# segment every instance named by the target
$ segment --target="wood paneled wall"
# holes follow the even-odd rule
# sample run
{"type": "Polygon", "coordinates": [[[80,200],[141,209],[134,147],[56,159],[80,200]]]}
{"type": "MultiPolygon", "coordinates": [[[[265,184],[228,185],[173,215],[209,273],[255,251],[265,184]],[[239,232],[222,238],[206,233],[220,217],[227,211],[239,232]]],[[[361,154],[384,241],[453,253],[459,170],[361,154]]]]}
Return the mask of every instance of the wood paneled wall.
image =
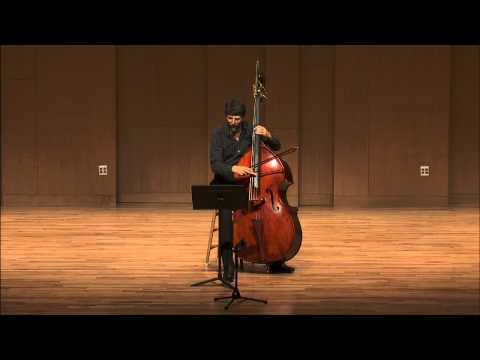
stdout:
{"type": "Polygon", "coordinates": [[[301,75],[300,86],[300,168],[300,203],[304,205],[314,205],[333,206],[333,158],[334,89],[335,50],[333,46],[310,46],[301,48],[301,62],[300,71],[301,75]]]}
{"type": "Polygon", "coordinates": [[[2,48],[2,204],[51,205],[86,204],[114,205],[116,201],[116,124],[115,101],[116,84],[115,73],[115,48],[111,46],[7,46],[2,48]],[[109,165],[109,176],[98,176],[98,165],[109,165]]]}
{"type": "Polygon", "coordinates": [[[334,204],[365,205],[422,205],[446,205],[448,201],[448,143],[450,112],[450,47],[356,47],[336,47],[335,92],[335,179],[334,204]],[[420,177],[420,165],[430,165],[430,177],[420,177]]]}
{"type": "MultiPolygon", "coordinates": [[[[282,144],[282,149],[285,150],[293,146],[299,145],[300,102],[300,49],[296,46],[287,46],[283,47],[266,47],[266,70],[265,85],[267,89],[266,112],[265,124],[269,130],[279,138],[282,144]]],[[[288,164],[292,173],[294,182],[287,190],[287,196],[289,204],[293,206],[298,206],[299,160],[299,151],[287,156],[285,160],[288,164]]]]}
{"type": "Polygon", "coordinates": [[[119,46],[118,51],[118,154],[119,161],[118,190],[118,202],[191,202],[190,187],[192,183],[207,183],[206,153],[207,139],[205,132],[207,109],[206,78],[206,50],[202,47],[167,46],[161,47],[129,47],[119,46]]]}
{"type": "Polygon", "coordinates": [[[413,46],[43,46],[6,46],[1,50],[2,98],[2,205],[25,204],[31,205],[102,204],[113,205],[117,202],[190,202],[190,185],[208,183],[212,176],[208,160],[211,131],[224,123],[224,102],[235,96],[247,104],[247,121],[252,121],[252,85],[256,60],[260,58],[269,98],[263,105],[262,121],[282,142],[283,149],[299,144],[301,150],[285,157],[292,169],[295,183],[288,190],[289,204],[334,206],[415,205],[478,204],[478,148],[480,47],[413,46]],[[98,176],[97,165],[109,164],[109,176],[98,176]],[[430,177],[419,177],[419,165],[430,165],[430,177]]]}
{"type": "Polygon", "coordinates": [[[479,204],[479,129],[480,107],[480,47],[469,46],[453,47],[452,56],[452,87],[451,120],[449,133],[450,137],[449,164],[449,187],[450,203],[455,204],[479,204]]]}

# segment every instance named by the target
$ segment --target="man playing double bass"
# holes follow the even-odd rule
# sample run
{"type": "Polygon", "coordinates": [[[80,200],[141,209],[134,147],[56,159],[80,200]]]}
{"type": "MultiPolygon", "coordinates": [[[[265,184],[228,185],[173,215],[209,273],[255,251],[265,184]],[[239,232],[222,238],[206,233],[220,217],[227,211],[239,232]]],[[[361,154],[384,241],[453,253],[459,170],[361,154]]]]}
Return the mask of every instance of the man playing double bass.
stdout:
{"type": "MultiPolygon", "coordinates": [[[[210,164],[215,176],[210,184],[235,184],[234,173],[238,175],[256,174],[250,167],[236,165],[247,150],[251,147],[252,141],[252,125],[243,121],[245,115],[246,109],[244,104],[237,100],[233,99],[225,104],[225,117],[226,123],[213,131],[210,150],[210,164]]],[[[219,210],[224,214],[219,214],[225,219],[224,232],[219,236],[220,240],[221,254],[224,272],[223,276],[226,281],[232,282],[234,278],[232,248],[233,240],[231,236],[233,224],[232,219],[232,214],[230,210],[219,210]]],[[[279,140],[272,136],[270,132],[264,127],[259,125],[255,129],[255,134],[260,135],[261,140],[274,151],[278,151],[281,147],[279,140]]],[[[270,273],[290,273],[294,271],[294,268],[287,266],[283,261],[266,264],[270,273]]]]}

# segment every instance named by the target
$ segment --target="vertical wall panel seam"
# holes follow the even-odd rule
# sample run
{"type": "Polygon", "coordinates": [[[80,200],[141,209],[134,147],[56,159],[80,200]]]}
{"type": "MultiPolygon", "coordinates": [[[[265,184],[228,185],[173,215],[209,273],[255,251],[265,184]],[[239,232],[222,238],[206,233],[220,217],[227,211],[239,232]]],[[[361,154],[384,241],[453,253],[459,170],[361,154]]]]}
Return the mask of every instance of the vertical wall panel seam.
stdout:
{"type": "Polygon", "coordinates": [[[303,117],[302,100],[301,102],[302,96],[302,46],[299,46],[298,49],[298,102],[298,110],[297,139],[299,147],[298,160],[298,187],[297,202],[299,207],[302,205],[301,200],[302,200],[303,188],[302,184],[303,178],[302,167],[303,151],[302,132],[303,126],[302,115],[303,117]]]}
{"type": "Polygon", "coordinates": [[[371,86],[370,77],[369,80],[367,88],[367,180],[367,198],[369,198],[371,194],[370,187],[370,151],[371,131],[371,113],[372,115],[371,103],[369,94],[371,90],[370,89],[371,86]]]}
{"type": "Polygon", "coordinates": [[[205,152],[207,153],[207,164],[206,177],[207,183],[209,183],[210,165],[209,145],[210,139],[210,134],[211,132],[209,128],[209,113],[208,115],[209,107],[209,98],[208,87],[209,83],[208,80],[209,76],[208,67],[208,44],[202,48],[204,48],[204,72],[205,70],[204,93],[206,94],[204,99],[205,103],[205,122],[207,139],[205,152]]]}
{"type": "Polygon", "coordinates": [[[114,85],[114,102],[115,102],[114,106],[115,116],[114,114],[115,136],[114,158],[115,166],[115,191],[113,192],[114,196],[114,203],[117,208],[119,201],[119,173],[120,175],[119,166],[119,136],[119,50],[118,46],[114,45],[114,64],[115,68],[114,75],[115,73],[114,80],[115,84],[114,85]]]}
{"type": "Polygon", "coordinates": [[[36,170],[35,173],[35,181],[34,194],[39,196],[39,165],[40,167],[39,158],[39,136],[40,138],[39,129],[39,93],[38,89],[39,85],[39,73],[38,69],[39,57],[39,47],[35,47],[34,56],[34,96],[35,100],[34,119],[34,150],[35,154],[34,158],[36,170]]]}
{"type": "Polygon", "coordinates": [[[335,207],[335,146],[336,140],[335,136],[336,120],[336,109],[335,105],[336,97],[336,81],[337,51],[337,47],[333,45],[333,51],[332,74],[331,81],[332,99],[331,108],[332,112],[332,116],[331,121],[332,121],[331,134],[332,139],[331,148],[331,175],[332,179],[331,200],[331,207],[335,207]]]}
{"type": "Polygon", "coordinates": [[[451,138],[453,133],[452,128],[453,130],[453,109],[454,105],[453,96],[455,83],[454,82],[454,48],[455,47],[451,46],[450,57],[450,80],[449,97],[450,101],[449,116],[449,120],[447,142],[447,155],[448,153],[447,159],[448,163],[447,170],[447,198],[449,202],[451,199],[451,192],[452,192],[450,187],[451,183],[450,179],[451,173],[451,163],[452,165],[451,157],[452,157],[450,144],[452,143],[451,138]]]}
{"type": "MultiPolygon", "coordinates": [[[[480,46],[477,46],[477,86],[476,84],[477,97],[476,102],[477,100],[477,154],[480,154],[480,46]]],[[[477,185],[479,185],[477,188],[477,206],[480,205],[480,184],[479,186],[480,178],[480,156],[478,156],[477,185]]]]}
{"type": "MultiPolygon", "coordinates": [[[[4,157],[3,152],[4,126],[4,103],[3,92],[4,94],[3,87],[4,89],[3,82],[3,78],[4,66],[3,62],[4,52],[4,46],[0,46],[0,207],[3,207],[4,190],[3,185],[4,184],[3,177],[4,157]]],[[[0,307],[1,310],[1,304],[0,307]]]]}

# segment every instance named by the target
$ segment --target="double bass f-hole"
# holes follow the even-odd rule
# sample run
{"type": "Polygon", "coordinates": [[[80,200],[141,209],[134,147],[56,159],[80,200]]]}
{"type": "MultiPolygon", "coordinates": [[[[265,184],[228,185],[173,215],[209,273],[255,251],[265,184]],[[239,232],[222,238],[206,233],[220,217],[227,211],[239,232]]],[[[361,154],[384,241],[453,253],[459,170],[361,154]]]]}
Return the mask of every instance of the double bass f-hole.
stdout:
{"type": "Polygon", "coordinates": [[[274,196],[272,191],[271,188],[267,188],[266,190],[269,194],[270,196],[272,209],[274,212],[278,212],[280,209],[281,208],[277,205],[275,205],[274,196]]]}

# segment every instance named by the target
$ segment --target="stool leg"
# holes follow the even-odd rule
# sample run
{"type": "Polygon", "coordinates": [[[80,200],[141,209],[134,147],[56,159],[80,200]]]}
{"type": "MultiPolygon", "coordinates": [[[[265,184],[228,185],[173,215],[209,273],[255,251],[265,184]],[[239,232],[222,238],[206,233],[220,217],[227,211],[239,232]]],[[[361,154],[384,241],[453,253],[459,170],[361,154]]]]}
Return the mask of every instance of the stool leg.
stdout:
{"type": "Polygon", "coordinates": [[[216,211],[215,212],[211,222],[209,238],[206,257],[205,264],[207,267],[209,263],[210,251],[211,253],[212,242],[214,230],[216,219],[218,215],[216,211]]]}

